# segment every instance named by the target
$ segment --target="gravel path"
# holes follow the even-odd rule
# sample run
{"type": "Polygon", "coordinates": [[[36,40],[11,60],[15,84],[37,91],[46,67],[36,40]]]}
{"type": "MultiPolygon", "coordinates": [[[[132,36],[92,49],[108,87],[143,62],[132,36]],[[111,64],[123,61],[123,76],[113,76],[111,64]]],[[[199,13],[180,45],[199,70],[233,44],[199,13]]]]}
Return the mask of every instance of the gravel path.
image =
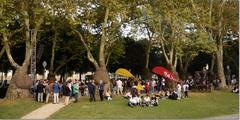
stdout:
{"type": "Polygon", "coordinates": [[[45,119],[49,117],[51,115],[65,106],[63,103],[55,104],[50,103],[48,104],[47,104],[37,109],[26,115],[21,118],[22,119],[45,119]]]}

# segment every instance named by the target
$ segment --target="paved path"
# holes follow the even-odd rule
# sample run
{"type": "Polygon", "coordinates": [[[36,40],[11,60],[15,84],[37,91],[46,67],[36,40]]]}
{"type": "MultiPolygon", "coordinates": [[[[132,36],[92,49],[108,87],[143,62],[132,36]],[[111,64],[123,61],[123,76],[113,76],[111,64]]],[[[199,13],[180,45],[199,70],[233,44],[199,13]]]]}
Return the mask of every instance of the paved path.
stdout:
{"type": "Polygon", "coordinates": [[[230,115],[220,116],[214,117],[203,119],[204,120],[239,120],[239,114],[232,114],[234,115],[230,115]]]}
{"type": "Polygon", "coordinates": [[[44,105],[41,107],[22,117],[21,119],[45,119],[49,117],[51,116],[49,115],[51,115],[65,106],[63,103],[55,104],[50,103],[45,105],[44,105]]]}

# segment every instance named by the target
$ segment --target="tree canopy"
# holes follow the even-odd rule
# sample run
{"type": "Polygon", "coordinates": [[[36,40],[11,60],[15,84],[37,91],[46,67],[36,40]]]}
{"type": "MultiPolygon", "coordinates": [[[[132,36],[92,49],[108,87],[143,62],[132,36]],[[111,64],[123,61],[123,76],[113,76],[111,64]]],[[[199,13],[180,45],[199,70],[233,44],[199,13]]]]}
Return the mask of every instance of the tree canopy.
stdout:
{"type": "Polygon", "coordinates": [[[29,67],[32,62],[31,57],[36,47],[37,53],[37,73],[43,73],[42,61],[47,61],[47,67],[53,75],[76,71],[82,73],[90,70],[95,72],[95,80],[103,79],[108,84],[109,80],[108,72],[114,72],[117,68],[122,67],[129,69],[135,74],[149,76],[143,72],[149,71],[156,65],[165,66],[181,79],[186,79],[191,70],[201,69],[192,65],[197,61],[201,61],[203,57],[207,57],[207,61],[201,64],[210,64],[212,70],[217,71],[218,78],[225,82],[224,70],[228,64],[238,76],[238,57],[237,47],[239,34],[238,27],[238,2],[229,0],[176,0],[172,1],[166,0],[103,0],[99,1],[93,0],[76,0],[72,1],[64,0],[41,0],[43,1],[30,0],[16,1],[0,0],[0,39],[1,37],[0,53],[1,71],[6,71],[12,68],[15,72],[14,74],[15,88],[27,89],[32,82],[28,79],[29,67]],[[24,80],[30,81],[29,84],[25,84],[24,80]]]}

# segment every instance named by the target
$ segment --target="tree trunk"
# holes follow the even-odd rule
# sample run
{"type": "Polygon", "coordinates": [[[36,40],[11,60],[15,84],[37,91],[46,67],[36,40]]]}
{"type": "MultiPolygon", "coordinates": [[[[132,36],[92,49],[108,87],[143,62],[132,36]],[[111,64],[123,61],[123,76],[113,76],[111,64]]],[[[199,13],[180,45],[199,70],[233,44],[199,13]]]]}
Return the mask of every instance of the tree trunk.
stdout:
{"type": "Polygon", "coordinates": [[[52,72],[49,72],[47,79],[51,82],[54,82],[56,80],[56,76],[55,78],[56,74],[52,72]]]}
{"type": "Polygon", "coordinates": [[[181,68],[181,74],[179,75],[180,79],[185,80],[188,78],[188,73],[186,68],[181,68]]]}
{"type": "Polygon", "coordinates": [[[7,92],[6,98],[9,99],[25,98],[29,96],[29,88],[32,86],[33,82],[30,77],[29,75],[28,77],[27,70],[27,66],[21,66],[20,68],[16,69],[7,92]]]}
{"type": "Polygon", "coordinates": [[[108,71],[106,68],[107,67],[101,67],[97,69],[96,70],[93,80],[94,79],[96,84],[98,85],[100,80],[102,80],[104,83],[105,84],[104,89],[104,93],[109,89],[111,91],[110,85],[110,81],[108,71]]]}
{"type": "Polygon", "coordinates": [[[147,25],[148,27],[147,31],[149,39],[149,41],[147,43],[146,55],[145,62],[144,77],[146,79],[151,79],[151,74],[149,68],[149,61],[152,45],[152,41],[153,37],[152,37],[149,29],[151,28],[147,25]]]}
{"type": "Polygon", "coordinates": [[[221,82],[221,87],[226,87],[225,75],[224,74],[223,59],[223,52],[220,48],[216,53],[216,58],[217,66],[217,70],[218,78],[221,82]]]}
{"type": "MultiPolygon", "coordinates": [[[[171,64],[169,62],[168,66],[169,70],[170,71],[175,75],[177,80],[179,80],[179,77],[175,67],[171,64]]],[[[169,83],[170,86],[168,86],[174,90],[176,89],[176,84],[177,86],[176,82],[171,80],[169,83]]]]}
{"type": "Polygon", "coordinates": [[[82,81],[81,77],[82,75],[81,71],[80,73],[79,71],[79,80],[82,81]]]}
{"type": "Polygon", "coordinates": [[[151,48],[151,40],[150,40],[147,46],[146,56],[145,60],[146,58],[146,61],[144,71],[144,78],[147,79],[151,79],[151,74],[149,68],[149,60],[151,48]]]}
{"type": "Polygon", "coordinates": [[[214,74],[214,70],[215,60],[215,55],[213,53],[211,61],[210,74],[213,75],[214,74]]]}
{"type": "Polygon", "coordinates": [[[5,51],[5,46],[3,46],[3,48],[1,49],[0,56],[0,60],[5,51]]]}
{"type": "Polygon", "coordinates": [[[179,77],[183,80],[186,80],[188,76],[187,67],[188,69],[190,59],[189,58],[188,56],[184,57],[180,57],[179,59],[180,65],[180,73],[179,77]]]}
{"type": "Polygon", "coordinates": [[[146,80],[150,80],[151,78],[151,74],[149,68],[144,68],[144,79],[146,80]]]}
{"type": "Polygon", "coordinates": [[[56,75],[54,72],[54,65],[55,55],[55,51],[57,39],[57,32],[55,27],[54,26],[54,30],[55,34],[54,32],[53,44],[51,50],[51,55],[50,66],[49,73],[47,78],[50,82],[54,82],[56,79],[55,75],[56,75]]]}

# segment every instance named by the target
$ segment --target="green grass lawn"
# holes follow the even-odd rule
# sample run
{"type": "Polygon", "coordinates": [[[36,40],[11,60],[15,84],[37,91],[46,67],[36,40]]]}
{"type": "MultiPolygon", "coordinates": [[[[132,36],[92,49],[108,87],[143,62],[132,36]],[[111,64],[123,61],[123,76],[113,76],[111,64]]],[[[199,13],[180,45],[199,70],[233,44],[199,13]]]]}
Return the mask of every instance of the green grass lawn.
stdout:
{"type": "Polygon", "coordinates": [[[173,119],[180,118],[178,119],[195,118],[202,118],[239,113],[239,98],[238,94],[234,94],[227,91],[214,91],[211,93],[190,93],[190,97],[185,99],[175,101],[173,100],[164,100],[160,101],[160,106],[156,107],[136,107],[132,108],[127,106],[127,100],[119,96],[119,97],[115,96],[112,101],[107,101],[101,102],[99,101],[92,103],[89,102],[87,97],[82,97],[78,103],[72,103],[51,116],[51,119],[91,119],[109,119],[118,118],[123,119],[127,118],[131,119],[144,118],[155,119],[153,118],[160,119],[173,119]]]}
{"type": "Polygon", "coordinates": [[[44,105],[43,103],[39,103],[33,100],[35,99],[32,98],[24,98],[26,99],[16,100],[6,100],[0,99],[0,119],[18,119],[25,115],[26,114],[38,108],[43,105],[44,105]]]}

